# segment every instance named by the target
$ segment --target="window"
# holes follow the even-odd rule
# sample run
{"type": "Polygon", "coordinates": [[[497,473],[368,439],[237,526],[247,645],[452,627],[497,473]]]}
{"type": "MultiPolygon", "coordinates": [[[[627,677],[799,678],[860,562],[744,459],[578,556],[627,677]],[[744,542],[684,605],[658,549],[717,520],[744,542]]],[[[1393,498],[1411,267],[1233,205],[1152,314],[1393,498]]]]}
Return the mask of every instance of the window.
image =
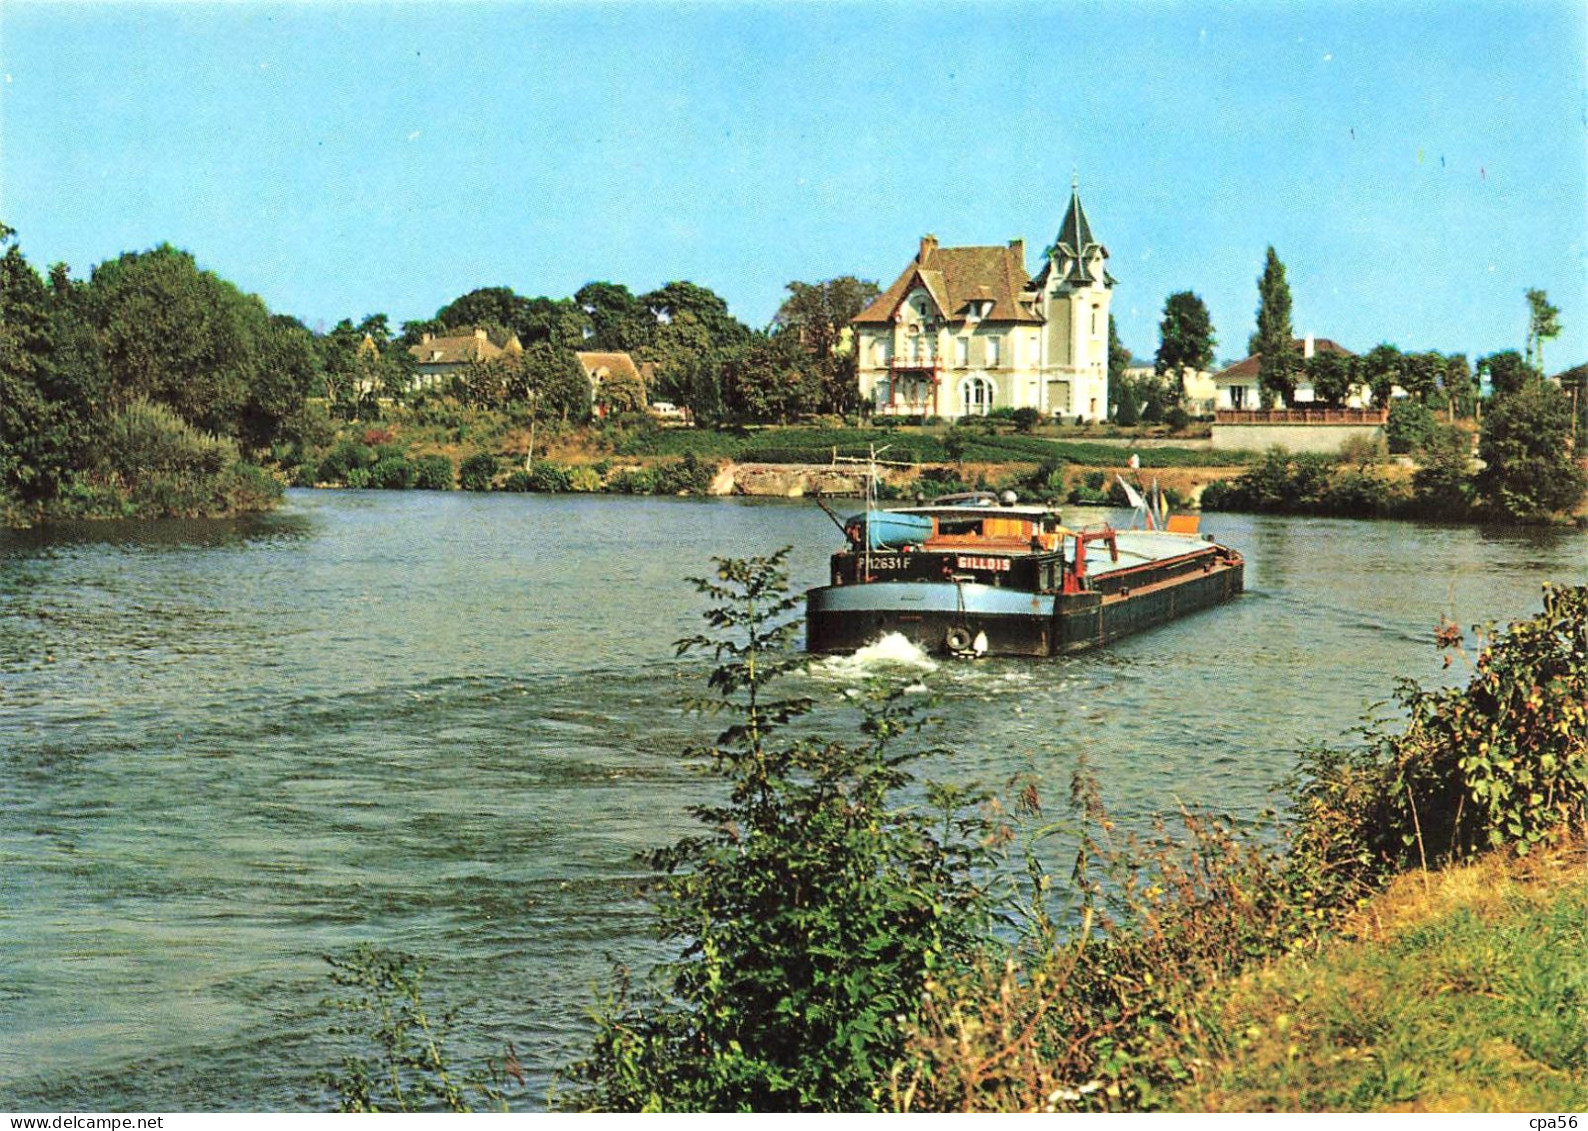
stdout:
{"type": "Polygon", "coordinates": [[[995,390],[991,381],[982,377],[969,377],[964,380],[961,385],[962,415],[986,416],[990,411],[995,397],[995,390]]]}
{"type": "Polygon", "coordinates": [[[994,368],[1000,365],[1001,340],[997,337],[988,337],[986,341],[986,363],[989,368],[994,368]]]}
{"type": "Polygon", "coordinates": [[[969,339],[961,337],[956,339],[956,364],[960,367],[967,367],[969,363],[969,339]]]}
{"type": "Polygon", "coordinates": [[[1094,304],[1091,309],[1091,335],[1094,337],[1098,336],[1099,330],[1098,331],[1099,306],[1094,304]]]}

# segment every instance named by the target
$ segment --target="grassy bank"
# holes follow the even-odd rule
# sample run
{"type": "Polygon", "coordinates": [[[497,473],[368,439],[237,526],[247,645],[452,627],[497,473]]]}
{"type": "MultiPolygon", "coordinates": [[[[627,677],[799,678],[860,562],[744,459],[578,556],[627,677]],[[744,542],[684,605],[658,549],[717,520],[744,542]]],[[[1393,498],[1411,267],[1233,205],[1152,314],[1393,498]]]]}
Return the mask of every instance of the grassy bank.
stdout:
{"type": "Polygon", "coordinates": [[[1340,924],[1337,936],[1313,955],[1286,958],[1205,994],[1197,1005],[1204,1024],[1187,1052],[1195,1077],[1165,1104],[1181,1111],[1582,1111],[1588,1104],[1588,854],[1581,839],[1548,851],[1519,858],[1506,850],[1440,873],[1404,875],[1340,924]]]}

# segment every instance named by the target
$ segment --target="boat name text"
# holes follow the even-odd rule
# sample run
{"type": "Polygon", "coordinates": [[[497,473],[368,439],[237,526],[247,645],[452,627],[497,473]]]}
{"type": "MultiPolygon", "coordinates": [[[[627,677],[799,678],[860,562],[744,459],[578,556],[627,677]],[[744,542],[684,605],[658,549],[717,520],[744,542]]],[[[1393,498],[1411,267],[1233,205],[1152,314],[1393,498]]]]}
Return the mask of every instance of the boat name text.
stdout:
{"type": "Polygon", "coordinates": [[[1008,571],[1011,567],[1010,559],[1001,557],[971,556],[959,555],[956,562],[957,568],[961,569],[991,571],[1008,571]]]}

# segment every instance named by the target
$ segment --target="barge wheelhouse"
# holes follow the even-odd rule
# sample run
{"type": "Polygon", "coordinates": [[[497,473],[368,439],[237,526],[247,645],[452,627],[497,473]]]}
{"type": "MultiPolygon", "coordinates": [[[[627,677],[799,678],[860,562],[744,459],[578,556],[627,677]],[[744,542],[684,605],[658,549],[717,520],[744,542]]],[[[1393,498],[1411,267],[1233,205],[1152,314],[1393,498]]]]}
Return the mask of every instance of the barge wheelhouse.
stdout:
{"type": "Polygon", "coordinates": [[[1082,651],[1236,597],[1244,587],[1244,563],[1239,553],[1195,532],[1196,518],[1172,518],[1166,530],[1069,529],[1054,508],[1000,502],[989,494],[939,499],[935,504],[859,513],[844,524],[847,546],[831,556],[829,584],[807,592],[807,649],[813,652],[853,651],[890,633],[899,633],[931,653],[1048,656],[1082,651]]]}

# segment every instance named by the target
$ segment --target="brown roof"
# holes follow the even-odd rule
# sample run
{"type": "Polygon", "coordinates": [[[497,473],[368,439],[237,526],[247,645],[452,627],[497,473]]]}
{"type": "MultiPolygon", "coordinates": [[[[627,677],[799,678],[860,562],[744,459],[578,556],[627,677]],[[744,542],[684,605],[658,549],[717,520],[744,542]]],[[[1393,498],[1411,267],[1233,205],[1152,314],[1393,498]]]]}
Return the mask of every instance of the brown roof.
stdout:
{"type": "Polygon", "coordinates": [[[1019,298],[1029,279],[1023,260],[1023,244],[1020,240],[1009,246],[938,247],[930,236],[922,241],[921,251],[889,288],[852,320],[857,323],[890,323],[903,300],[918,284],[929,293],[944,318],[953,322],[966,319],[970,302],[991,300],[994,306],[982,321],[1041,323],[1041,316],[1019,298]]]}
{"type": "Polygon", "coordinates": [[[576,357],[585,371],[587,376],[593,380],[602,380],[615,376],[627,376],[643,383],[644,379],[629,354],[625,352],[576,352],[576,357]]]}
{"type": "Polygon", "coordinates": [[[505,347],[499,347],[492,343],[484,330],[477,329],[468,333],[443,336],[426,334],[421,342],[408,348],[410,354],[420,365],[458,365],[474,362],[490,361],[507,353],[521,352],[521,347],[516,336],[510,338],[505,347]]]}
{"type": "MultiPolygon", "coordinates": [[[[1213,375],[1215,379],[1229,379],[1256,378],[1260,371],[1261,353],[1255,353],[1213,375]]],[[[1324,338],[1313,338],[1314,353],[1333,353],[1354,358],[1354,353],[1330,339],[1324,338]]],[[[1303,353],[1305,346],[1305,339],[1297,338],[1292,340],[1292,346],[1298,356],[1303,353]]]]}

